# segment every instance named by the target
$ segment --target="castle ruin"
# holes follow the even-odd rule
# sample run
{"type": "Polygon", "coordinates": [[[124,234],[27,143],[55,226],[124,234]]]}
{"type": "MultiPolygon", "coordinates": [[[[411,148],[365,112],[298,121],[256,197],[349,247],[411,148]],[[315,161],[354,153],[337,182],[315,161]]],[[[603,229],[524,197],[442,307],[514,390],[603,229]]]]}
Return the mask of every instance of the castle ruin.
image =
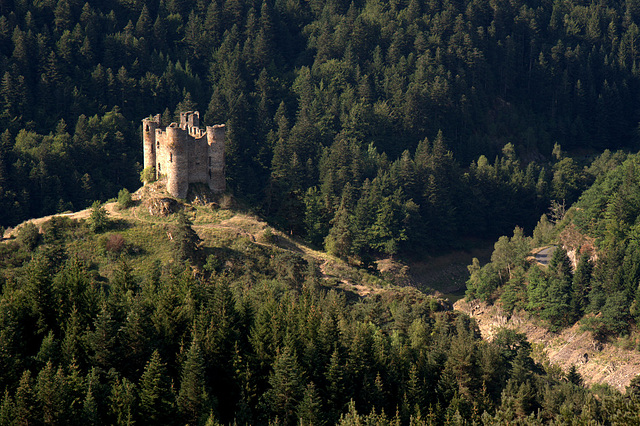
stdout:
{"type": "Polygon", "coordinates": [[[225,124],[208,126],[204,129],[199,128],[199,111],[189,111],[180,113],[180,124],[173,123],[164,129],[160,127],[160,115],[143,119],[143,138],[144,168],[155,167],[156,179],[166,178],[167,191],[172,195],[178,198],[186,198],[188,189],[190,183],[206,183],[213,192],[217,193],[224,192],[226,187],[225,178],[225,159],[224,154],[225,132],[225,124]]]}

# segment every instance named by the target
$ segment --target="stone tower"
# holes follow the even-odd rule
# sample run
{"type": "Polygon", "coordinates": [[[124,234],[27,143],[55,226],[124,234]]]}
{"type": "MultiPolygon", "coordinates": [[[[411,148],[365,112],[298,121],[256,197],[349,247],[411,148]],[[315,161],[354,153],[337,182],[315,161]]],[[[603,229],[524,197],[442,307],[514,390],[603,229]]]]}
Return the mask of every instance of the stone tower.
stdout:
{"type": "Polygon", "coordinates": [[[144,164],[144,168],[155,167],[156,163],[156,150],[155,146],[156,140],[156,130],[160,125],[160,116],[159,114],[153,117],[143,119],[143,142],[144,164]]]}
{"type": "Polygon", "coordinates": [[[160,126],[160,115],[143,119],[143,135],[144,167],[155,166],[157,179],[166,178],[166,186],[169,193],[179,198],[185,198],[187,194],[190,183],[206,183],[212,191],[217,193],[224,192],[226,188],[225,177],[224,151],[225,139],[225,124],[208,126],[204,130],[199,127],[199,112],[195,111],[182,112],[180,118],[180,124],[172,123],[163,130],[160,126]]]}

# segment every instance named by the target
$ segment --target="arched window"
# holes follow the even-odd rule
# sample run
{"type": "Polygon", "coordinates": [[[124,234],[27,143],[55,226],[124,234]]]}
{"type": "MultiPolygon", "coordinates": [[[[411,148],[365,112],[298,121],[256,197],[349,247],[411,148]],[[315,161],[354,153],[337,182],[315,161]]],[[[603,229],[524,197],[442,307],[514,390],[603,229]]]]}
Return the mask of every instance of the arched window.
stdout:
{"type": "Polygon", "coordinates": [[[149,132],[149,126],[148,123],[145,127],[145,132],[149,132]]]}
{"type": "Polygon", "coordinates": [[[173,160],[173,155],[171,152],[170,155],[169,161],[172,162],[173,160]]]}

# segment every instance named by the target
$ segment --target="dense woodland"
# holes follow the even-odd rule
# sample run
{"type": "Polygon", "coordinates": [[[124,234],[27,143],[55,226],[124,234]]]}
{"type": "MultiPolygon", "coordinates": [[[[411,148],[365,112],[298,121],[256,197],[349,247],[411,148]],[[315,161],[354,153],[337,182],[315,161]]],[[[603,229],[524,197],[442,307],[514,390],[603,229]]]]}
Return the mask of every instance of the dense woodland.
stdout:
{"type": "MultiPolygon", "coordinates": [[[[245,237],[203,246],[183,213],[161,226],[110,220],[96,203],[89,218],[80,222],[58,217],[44,224],[41,235],[35,226],[22,227],[16,240],[0,244],[1,277],[0,312],[0,424],[118,424],[299,424],[312,425],[394,424],[541,424],[553,421],[563,422],[629,424],[640,410],[640,381],[633,381],[625,396],[605,386],[587,390],[575,369],[565,373],[554,367],[532,361],[532,348],[523,335],[504,329],[492,343],[481,340],[475,322],[446,308],[442,303],[411,288],[398,289],[387,285],[379,295],[362,299],[329,287],[314,261],[275,246],[257,245],[245,237]],[[175,258],[165,262],[149,256],[168,229],[175,236],[170,251],[175,258]]],[[[347,279],[371,280],[357,270],[347,279]]]]}
{"type": "MultiPolygon", "coordinates": [[[[499,300],[507,310],[524,309],[542,318],[553,328],[557,329],[571,325],[580,319],[585,328],[592,330],[596,338],[603,340],[619,335],[627,336],[636,329],[640,319],[640,246],[638,242],[640,226],[640,154],[606,153],[594,162],[592,168],[601,170],[599,178],[566,213],[558,211],[553,222],[544,215],[529,238],[521,228],[516,228],[512,237],[503,236],[497,241],[490,263],[481,267],[477,259],[468,267],[471,273],[467,293],[469,297],[492,301],[499,300]],[[549,244],[558,245],[547,267],[538,265],[529,258],[532,248],[549,244]],[[568,249],[575,252],[575,266],[567,254],[568,249]]],[[[634,332],[626,343],[630,348],[639,349],[634,332]]]]}
{"type": "Polygon", "coordinates": [[[640,8],[637,2],[513,1],[240,0],[154,1],[0,0],[0,227],[14,226],[28,218],[94,206],[86,222],[54,217],[41,228],[22,226],[15,240],[0,242],[0,424],[229,424],[465,424],[500,424],[564,422],[630,424],[640,411],[640,382],[634,380],[624,396],[604,386],[586,390],[574,369],[566,373],[532,360],[533,350],[523,335],[504,331],[491,343],[480,340],[476,323],[417,291],[393,289],[361,300],[329,287],[312,259],[244,239],[204,248],[184,214],[175,214],[157,228],[110,222],[99,202],[139,187],[142,155],[140,119],[159,112],[166,126],[183,110],[200,109],[206,124],[227,123],[227,184],[234,197],[284,231],[365,267],[378,256],[430,252],[462,246],[468,237],[499,238],[489,265],[470,265],[469,296],[529,311],[557,330],[579,320],[602,340],[632,332],[640,315],[640,251],[637,219],[640,212],[640,159],[630,152],[638,149],[640,8]],[[565,250],[557,248],[549,268],[536,267],[526,259],[532,248],[557,242],[570,231],[593,238],[573,270],[565,250]],[[148,255],[166,231],[173,233],[172,260],[152,258],[148,255]]]}
{"type": "Polygon", "coordinates": [[[637,61],[640,9],[635,2],[583,2],[393,1],[280,1],[224,0],[189,2],[171,0],[148,3],[128,0],[103,2],[3,0],[0,6],[0,226],[12,226],[27,218],[89,206],[93,200],[113,197],[120,188],[136,189],[141,160],[140,119],[162,111],[165,125],[181,110],[199,108],[208,124],[225,122],[230,130],[227,152],[228,187],[277,224],[338,255],[366,260],[371,256],[458,245],[461,237],[496,237],[520,225],[530,230],[552,199],[572,202],[591,181],[581,166],[592,151],[636,147],[639,94],[637,61]],[[559,159],[553,155],[555,143],[580,157],[559,159]]]}

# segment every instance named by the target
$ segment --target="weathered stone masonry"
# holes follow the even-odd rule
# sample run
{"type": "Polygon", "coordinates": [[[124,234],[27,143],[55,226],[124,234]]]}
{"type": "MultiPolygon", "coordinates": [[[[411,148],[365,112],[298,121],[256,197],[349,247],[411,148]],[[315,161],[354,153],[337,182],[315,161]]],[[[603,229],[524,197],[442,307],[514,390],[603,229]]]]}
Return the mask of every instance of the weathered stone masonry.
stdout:
{"type": "Polygon", "coordinates": [[[206,183],[213,192],[219,193],[225,191],[225,159],[224,154],[225,132],[225,125],[206,126],[204,130],[199,127],[199,112],[190,111],[181,113],[180,124],[173,123],[164,129],[160,128],[160,115],[143,119],[143,139],[144,167],[155,167],[157,180],[165,176],[167,181],[166,187],[169,193],[178,198],[186,198],[188,188],[190,183],[206,183]]]}

